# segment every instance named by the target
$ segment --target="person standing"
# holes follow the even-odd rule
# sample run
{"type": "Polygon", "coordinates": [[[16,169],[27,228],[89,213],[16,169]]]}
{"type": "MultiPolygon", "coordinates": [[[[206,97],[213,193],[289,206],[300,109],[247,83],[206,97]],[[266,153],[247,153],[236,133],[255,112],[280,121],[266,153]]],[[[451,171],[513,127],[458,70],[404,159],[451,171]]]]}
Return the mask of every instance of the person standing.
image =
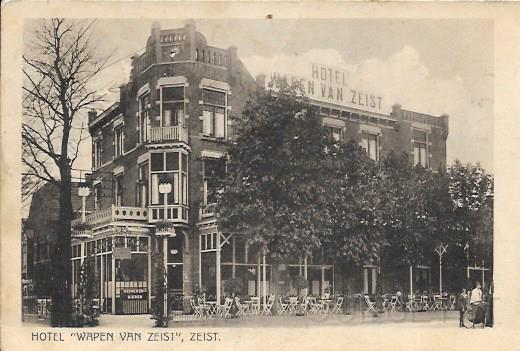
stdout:
{"type": "Polygon", "coordinates": [[[477,281],[476,284],[475,288],[471,291],[470,302],[471,305],[478,304],[482,302],[482,291],[481,286],[479,281],[477,281]]]}
{"type": "Polygon", "coordinates": [[[466,289],[462,289],[462,291],[459,295],[457,299],[457,308],[459,312],[459,328],[464,327],[463,317],[467,309],[467,293],[466,289]]]}

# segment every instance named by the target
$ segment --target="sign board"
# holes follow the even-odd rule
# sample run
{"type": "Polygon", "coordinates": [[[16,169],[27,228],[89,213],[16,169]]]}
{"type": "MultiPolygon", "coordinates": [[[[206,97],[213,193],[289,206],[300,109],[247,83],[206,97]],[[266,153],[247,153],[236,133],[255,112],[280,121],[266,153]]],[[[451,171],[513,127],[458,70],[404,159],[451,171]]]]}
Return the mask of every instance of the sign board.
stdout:
{"type": "Polygon", "coordinates": [[[333,104],[363,110],[379,113],[384,113],[385,107],[383,97],[379,94],[369,92],[354,86],[349,81],[348,72],[319,64],[312,63],[307,75],[300,77],[276,72],[271,74],[266,80],[266,88],[271,89],[275,91],[279,88],[276,83],[281,79],[286,80],[289,85],[295,87],[311,100],[333,104]]]}
{"type": "Polygon", "coordinates": [[[123,299],[128,300],[146,300],[148,295],[148,290],[145,288],[127,288],[122,290],[123,299]]]}
{"type": "Polygon", "coordinates": [[[131,249],[127,247],[116,247],[118,248],[113,248],[113,252],[115,260],[116,259],[131,259],[131,249]]]}

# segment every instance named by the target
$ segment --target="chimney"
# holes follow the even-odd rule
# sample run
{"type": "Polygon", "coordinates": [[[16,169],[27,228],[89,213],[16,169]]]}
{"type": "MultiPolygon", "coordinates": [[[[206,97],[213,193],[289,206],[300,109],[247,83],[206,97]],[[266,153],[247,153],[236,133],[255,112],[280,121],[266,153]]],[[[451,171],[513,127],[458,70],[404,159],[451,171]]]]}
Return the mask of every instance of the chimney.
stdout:
{"type": "Polygon", "coordinates": [[[401,106],[399,103],[396,103],[392,105],[392,110],[391,114],[396,120],[400,120],[402,119],[402,115],[401,106]]]}
{"type": "Polygon", "coordinates": [[[230,46],[227,51],[229,52],[230,58],[230,63],[232,66],[237,59],[238,59],[237,52],[237,47],[233,46],[230,46]]]}
{"type": "Polygon", "coordinates": [[[188,52],[185,54],[187,55],[189,60],[195,60],[195,55],[196,45],[195,41],[196,31],[196,25],[194,20],[190,19],[189,19],[185,21],[185,23],[184,28],[186,36],[186,46],[185,46],[188,52]]]}
{"type": "MultiPolygon", "coordinates": [[[[120,103],[120,108],[125,107],[126,107],[126,103],[128,92],[127,86],[128,85],[124,84],[120,86],[119,85],[120,95],[119,101],[120,103]]],[[[122,111],[125,112],[127,111],[122,111]]]]}
{"type": "Polygon", "coordinates": [[[446,140],[448,136],[449,132],[449,115],[447,114],[443,114],[439,117],[441,118],[442,130],[442,134],[444,139],[446,140]]]}
{"type": "Polygon", "coordinates": [[[151,40],[155,57],[154,63],[160,63],[162,59],[160,41],[160,36],[161,28],[159,23],[157,22],[153,22],[151,29],[151,40]]]}
{"type": "Polygon", "coordinates": [[[88,118],[89,124],[93,122],[96,118],[97,116],[97,112],[93,109],[92,109],[88,111],[88,118]]]}

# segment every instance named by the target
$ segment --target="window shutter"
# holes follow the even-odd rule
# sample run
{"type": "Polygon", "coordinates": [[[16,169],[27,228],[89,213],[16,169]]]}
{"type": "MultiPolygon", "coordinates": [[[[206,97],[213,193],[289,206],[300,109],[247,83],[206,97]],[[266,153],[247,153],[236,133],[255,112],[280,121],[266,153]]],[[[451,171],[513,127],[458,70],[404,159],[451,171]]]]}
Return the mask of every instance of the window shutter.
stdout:
{"type": "Polygon", "coordinates": [[[215,136],[221,138],[225,137],[225,114],[220,112],[215,112],[215,136]]]}
{"type": "Polygon", "coordinates": [[[212,123],[211,116],[211,112],[209,111],[203,111],[203,134],[206,135],[211,135],[212,128],[211,121],[212,123]]]}

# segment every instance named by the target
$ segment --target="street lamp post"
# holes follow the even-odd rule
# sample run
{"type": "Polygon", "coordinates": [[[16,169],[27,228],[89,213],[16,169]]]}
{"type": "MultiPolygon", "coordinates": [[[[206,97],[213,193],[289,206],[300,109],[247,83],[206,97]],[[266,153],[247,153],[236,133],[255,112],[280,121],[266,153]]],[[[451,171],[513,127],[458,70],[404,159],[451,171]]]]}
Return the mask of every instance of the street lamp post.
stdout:
{"type": "Polygon", "coordinates": [[[447,251],[448,244],[444,245],[441,242],[438,247],[435,250],[435,251],[439,256],[439,292],[442,296],[442,257],[447,251]]]}
{"type": "MultiPolygon", "coordinates": [[[[163,253],[164,277],[164,289],[163,312],[165,317],[169,316],[168,315],[168,236],[175,236],[175,232],[171,233],[167,231],[161,234],[163,237],[163,253]]],[[[163,194],[164,198],[164,221],[168,221],[168,215],[167,198],[168,194],[172,191],[172,187],[171,183],[163,183],[159,185],[159,192],[163,194]]]]}
{"type": "MultiPolygon", "coordinates": [[[[90,195],[90,188],[86,186],[80,186],[78,189],[78,194],[82,199],[82,222],[85,223],[86,219],[86,197],[90,195]]],[[[85,240],[81,240],[80,246],[81,254],[80,264],[83,265],[83,257],[85,240]]],[[[80,314],[84,313],[83,312],[83,293],[81,292],[80,300],[79,302],[80,314]]],[[[75,289],[75,287],[72,288],[75,289]]]]}

